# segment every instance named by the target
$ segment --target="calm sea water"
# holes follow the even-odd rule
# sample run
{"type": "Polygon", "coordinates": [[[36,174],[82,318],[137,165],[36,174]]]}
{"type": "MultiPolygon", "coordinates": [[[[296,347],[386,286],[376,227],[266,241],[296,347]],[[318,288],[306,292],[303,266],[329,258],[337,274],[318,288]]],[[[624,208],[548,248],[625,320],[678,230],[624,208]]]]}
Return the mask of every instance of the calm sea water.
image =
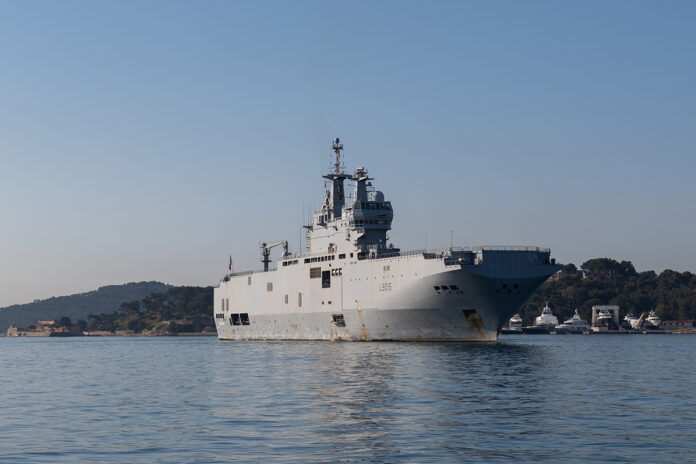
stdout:
{"type": "Polygon", "coordinates": [[[0,463],[116,462],[121,463],[301,462],[696,462],[696,336],[631,336],[503,336],[498,344],[267,342],[219,342],[214,338],[124,338],[0,339],[0,463]]]}

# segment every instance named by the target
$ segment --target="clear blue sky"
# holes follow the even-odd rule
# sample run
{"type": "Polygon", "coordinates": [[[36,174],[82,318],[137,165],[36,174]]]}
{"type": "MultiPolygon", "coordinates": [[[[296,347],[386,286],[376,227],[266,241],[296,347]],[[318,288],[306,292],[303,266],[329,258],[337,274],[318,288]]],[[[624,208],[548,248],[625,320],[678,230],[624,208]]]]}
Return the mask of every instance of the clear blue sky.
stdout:
{"type": "Polygon", "coordinates": [[[696,144],[696,2],[573,2],[303,2],[3,1],[0,10],[0,306],[131,281],[158,280],[173,284],[212,285],[219,281],[231,252],[237,269],[260,268],[258,242],[285,239],[297,250],[300,224],[307,202],[321,202],[332,137],[344,140],[346,166],[365,165],[396,209],[392,241],[403,249],[446,246],[453,229],[455,245],[516,244],[549,246],[558,260],[580,264],[586,259],[605,256],[633,261],[638,269],[696,270],[696,144]]]}

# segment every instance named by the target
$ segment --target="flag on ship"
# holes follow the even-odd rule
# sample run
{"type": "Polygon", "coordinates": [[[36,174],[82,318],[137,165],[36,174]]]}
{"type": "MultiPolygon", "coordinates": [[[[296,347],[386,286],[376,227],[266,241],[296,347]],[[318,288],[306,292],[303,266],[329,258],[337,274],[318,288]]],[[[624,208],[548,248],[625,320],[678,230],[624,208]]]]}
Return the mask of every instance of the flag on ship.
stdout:
{"type": "Polygon", "coordinates": [[[233,262],[232,260],[232,256],[230,255],[228,268],[229,268],[230,272],[232,269],[233,262]]]}

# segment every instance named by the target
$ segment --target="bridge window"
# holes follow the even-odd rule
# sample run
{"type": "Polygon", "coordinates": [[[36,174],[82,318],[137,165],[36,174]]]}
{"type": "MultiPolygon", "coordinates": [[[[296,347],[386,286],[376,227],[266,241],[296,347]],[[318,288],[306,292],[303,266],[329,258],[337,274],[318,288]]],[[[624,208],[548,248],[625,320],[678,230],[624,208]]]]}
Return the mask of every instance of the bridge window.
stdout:
{"type": "Polygon", "coordinates": [[[241,325],[240,316],[239,314],[231,314],[230,317],[230,321],[232,324],[233,325],[241,325]]]}
{"type": "Polygon", "coordinates": [[[241,313],[240,315],[241,325],[250,325],[250,321],[249,318],[248,313],[241,313]]]}

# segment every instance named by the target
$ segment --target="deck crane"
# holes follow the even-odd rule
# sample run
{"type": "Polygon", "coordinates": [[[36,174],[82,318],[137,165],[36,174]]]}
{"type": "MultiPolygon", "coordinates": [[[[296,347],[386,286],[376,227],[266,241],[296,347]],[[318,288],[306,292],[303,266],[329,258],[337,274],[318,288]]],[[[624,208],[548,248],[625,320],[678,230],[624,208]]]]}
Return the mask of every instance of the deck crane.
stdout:
{"type": "Polygon", "coordinates": [[[283,249],[282,257],[285,257],[289,255],[288,246],[288,241],[278,241],[276,242],[267,243],[265,242],[261,243],[260,247],[262,256],[261,261],[264,265],[264,272],[268,272],[269,264],[271,262],[270,255],[270,250],[277,246],[282,245],[283,249]]]}

